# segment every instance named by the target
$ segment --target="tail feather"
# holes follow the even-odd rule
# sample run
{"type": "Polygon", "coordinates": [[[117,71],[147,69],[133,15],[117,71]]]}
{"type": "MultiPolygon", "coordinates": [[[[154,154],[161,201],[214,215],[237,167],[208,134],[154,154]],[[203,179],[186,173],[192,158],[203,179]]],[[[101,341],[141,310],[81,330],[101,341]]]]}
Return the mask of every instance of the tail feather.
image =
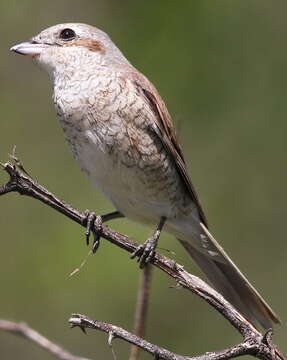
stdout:
{"type": "Polygon", "coordinates": [[[216,289],[244,316],[255,326],[258,321],[264,329],[272,328],[273,324],[280,323],[280,321],[278,317],[250,283],[231,260],[222,248],[209,233],[206,228],[203,227],[209,239],[205,239],[205,248],[199,249],[193,246],[189,241],[183,240],[179,240],[201,269],[216,289]],[[217,256],[211,255],[206,249],[206,243],[209,242],[214,254],[214,249],[216,249],[217,256]]]}

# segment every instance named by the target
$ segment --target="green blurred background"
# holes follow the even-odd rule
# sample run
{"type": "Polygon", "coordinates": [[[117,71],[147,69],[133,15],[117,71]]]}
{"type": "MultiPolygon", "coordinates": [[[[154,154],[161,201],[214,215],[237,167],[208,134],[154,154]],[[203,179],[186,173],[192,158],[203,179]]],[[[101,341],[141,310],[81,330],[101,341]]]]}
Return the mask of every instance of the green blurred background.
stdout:
{"type": "MultiPolygon", "coordinates": [[[[56,194],[80,209],[92,209],[102,214],[113,209],[111,203],[93,188],[72,158],[55,115],[51,99],[51,86],[47,75],[34,65],[30,59],[9,52],[9,47],[34,35],[48,26],[64,22],[85,22],[98,26],[107,32],[135,66],[147,75],[159,89],[177,125],[192,177],[204,205],[212,231],[281,317],[284,325],[275,329],[275,341],[283,351],[287,351],[286,278],[286,197],[287,80],[286,75],[287,1],[252,0],[148,1],[84,0],[80,1],[2,0],[0,4],[0,26],[2,37],[0,45],[1,84],[0,161],[6,161],[13,145],[17,144],[17,154],[34,177],[56,194]]],[[[80,312],[101,320],[108,321],[132,330],[134,308],[139,271],[135,261],[129,260],[128,254],[104,241],[100,249],[76,276],[68,278],[69,273],[79,265],[87,253],[82,228],[37,201],[13,193],[0,198],[0,223],[1,229],[0,252],[0,318],[23,321],[76,354],[96,359],[112,358],[105,334],[90,331],[86,337],[78,330],[69,330],[67,320],[72,312],[80,312]]],[[[174,282],[155,270],[146,338],[175,352],[192,355],[225,347],[240,341],[240,337],[223,318],[201,300],[185,291],[172,288],[174,282]]],[[[0,359],[52,359],[51,355],[19,338],[0,332],[0,359]]],[[[172,236],[163,235],[160,246],[176,251],[175,258],[193,273],[201,274],[172,236]]],[[[113,227],[143,242],[151,231],[122,219],[110,223],[113,227]]],[[[114,346],[120,359],[127,358],[128,346],[115,339],[114,346]]],[[[2,171],[1,184],[8,178],[2,171]]],[[[144,360],[151,357],[143,353],[144,360]]]]}

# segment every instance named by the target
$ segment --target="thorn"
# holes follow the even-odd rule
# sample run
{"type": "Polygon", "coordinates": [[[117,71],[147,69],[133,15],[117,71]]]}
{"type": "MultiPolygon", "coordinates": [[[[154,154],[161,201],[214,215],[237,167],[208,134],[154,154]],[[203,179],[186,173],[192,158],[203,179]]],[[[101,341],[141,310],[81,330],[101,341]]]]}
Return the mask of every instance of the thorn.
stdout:
{"type": "Polygon", "coordinates": [[[115,337],[113,332],[109,332],[108,341],[108,345],[111,346],[112,346],[112,342],[115,337]]]}
{"type": "Polygon", "coordinates": [[[14,145],[12,149],[12,155],[9,156],[11,156],[15,158],[16,158],[16,145],[14,145]]]}
{"type": "Polygon", "coordinates": [[[85,327],[82,325],[81,324],[81,318],[76,314],[72,314],[72,316],[69,320],[70,326],[72,328],[79,327],[81,330],[85,335],[87,334],[86,331],[85,327]]]}
{"type": "Polygon", "coordinates": [[[108,344],[110,346],[112,354],[114,360],[117,360],[117,357],[112,344],[112,341],[115,337],[114,333],[111,331],[110,333],[109,331],[108,344]]]}
{"type": "Polygon", "coordinates": [[[176,284],[171,286],[168,287],[170,288],[179,290],[177,289],[183,289],[183,287],[181,283],[180,282],[176,282],[176,284]]]}
{"type": "Polygon", "coordinates": [[[25,169],[22,163],[18,158],[16,155],[16,145],[14,145],[12,150],[12,154],[9,154],[9,156],[12,160],[14,162],[14,166],[18,167],[20,170],[24,172],[27,176],[31,177],[30,175],[25,169]]]}

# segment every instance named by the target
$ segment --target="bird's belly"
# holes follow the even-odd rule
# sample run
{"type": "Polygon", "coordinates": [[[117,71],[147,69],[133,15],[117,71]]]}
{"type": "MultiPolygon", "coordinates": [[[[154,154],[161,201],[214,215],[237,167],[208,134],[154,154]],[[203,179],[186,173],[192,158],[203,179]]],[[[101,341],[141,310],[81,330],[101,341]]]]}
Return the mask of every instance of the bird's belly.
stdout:
{"type": "Polygon", "coordinates": [[[156,171],[150,171],[136,163],[132,163],[125,158],[129,156],[118,149],[111,151],[103,144],[95,140],[94,135],[91,142],[89,136],[81,140],[78,138],[76,142],[69,141],[75,156],[84,172],[88,175],[91,180],[114,204],[118,210],[122,212],[125,216],[131,219],[142,223],[153,224],[157,223],[162,216],[169,218],[174,218],[179,210],[179,204],[176,193],[181,193],[177,179],[176,174],[171,171],[171,177],[169,180],[165,175],[165,181],[158,181],[162,179],[161,168],[156,171]]]}
{"type": "Polygon", "coordinates": [[[96,148],[85,147],[79,152],[78,160],[82,168],[87,174],[93,183],[113,202],[117,209],[130,219],[146,223],[155,222],[160,218],[161,214],[166,213],[169,209],[168,203],[158,202],[148,194],[146,186],[138,179],[136,169],[127,167],[121,163],[115,162],[111,155],[96,148]]]}
{"type": "Polygon", "coordinates": [[[165,230],[174,235],[182,239],[186,239],[186,233],[190,241],[190,236],[197,240],[199,217],[198,212],[195,205],[186,194],[181,187],[181,183],[176,181],[177,177],[176,173],[171,172],[171,176],[175,178],[164,183],[154,180],[161,177],[161,174],[152,174],[150,177],[147,172],[141,169],[137,166],[127,166],[118,160],[115,156],[94,143],[83,142],[72,145],[73,152],[80,165],[82,170],[88,175],[94,185],[104,193],[113,203],[118,210],[128,218],[137,222],[155,227],[163,216],[167,219],[165,230]]]}

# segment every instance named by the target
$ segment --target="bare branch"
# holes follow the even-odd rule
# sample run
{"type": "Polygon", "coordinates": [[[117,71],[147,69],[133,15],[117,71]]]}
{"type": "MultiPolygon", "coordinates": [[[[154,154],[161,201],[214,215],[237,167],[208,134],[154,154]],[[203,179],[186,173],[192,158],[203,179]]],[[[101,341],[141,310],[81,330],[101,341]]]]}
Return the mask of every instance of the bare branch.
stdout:
{"type": "MultiPolygon", "coordinates": [[[[155,266],[174,278],[177,284],[199,296],[207,302],[226,318],[232,326],[240,332],[244,339],[244,343],[233,348],[214,353],[217,357],[213,359],[229,358],[242,355],[248,353],[244,349],[247,347],[250,354],[263,359],[285,359],[274,346],[270,340],[264,342],[265,337],[251,324],[227,301],[216,291],[210,286],[202,280],[184,270],[183,266],[166,257],[156,253],[150,262],[155,266]]],[[[10,181],[0,187],[0,196],[10,192],[17,192],[20,194],[35,198],[55,209],[79,224],[85,227],[86,217],[85,213],[74,208],[70,205],[60,200],[54,195],[30,177],[16,169],[12,164],[8,163],[2,165],[10,177],[10,181]]],[[[99,227],[95,221],[94,230],[100,236],[106,239],[117,246],[131,253],[137,249],[138,244],[125,235],[118,232],[103,224],[99,227]]]]}
{"type": "Polygon", "coordinates": [[[106,333],[113,338],[119,338],[137,346],[150,353],[156,358],[170,360],[215,360],[228,359],[245,355],[252,355],[265,360],[269,359],[273,360],[282,358],[278,354],[272,353],[273,349],[269,348],[264,342],[264,336],[246,340],[242,343],[221,351],[209,352],[199,356],[193,357],[189,357],[176,354],[156,345],[153,344],[131,333],[120,327],[104,322],[96,320],[93,320],[84,315],[78,314],[72,314],[72,317],[68,320],[72,327],[79,327],[83,330],[87,328],[99,330],[106,333]],[[275,354],[275,357],[271,356],[275,354]]]}
{"type": "MultiPolygon", "coordinates": [[[[154,265],[176,280],[178,285],[191,291],[205,300],[216,309],[246,338],[253,335],[257,336],[261,335],[237,310],[209,285],[197,277],[188,273],[183,267],[172,260],[160,254],[156,253],[151,262],[154,265]]],[[[60,200],[54,195],[38,183],[33,179],[22,173],[9,163],[5,163],[4,168],[10,176],[10,180],[6,184],[2,186],[5,190],[0,195],[13,191],[23,195],[35,198],[64,214],[64,215],[85,227],[85,222],[86,218],[85,213],[73,208],[72,206],[60,200]]],[[[113,230],[103,223],[98,229],[95,222],[93,230],[112,243],[129,252],[133,253],[139,245],[127,236],[113,230]]]]}
{"type": "Polygon", "coordinates": [[[82,357],[75,356],[70,353],[58,345],[52,342],[38,332],[28,326],[24,323],[16,323],[11,321],[5,320],[0,319],[0,330],[2,330],[24,338],[31,341],[52,354],[57,358],[63,360],[90,360],[82,357]]]}

